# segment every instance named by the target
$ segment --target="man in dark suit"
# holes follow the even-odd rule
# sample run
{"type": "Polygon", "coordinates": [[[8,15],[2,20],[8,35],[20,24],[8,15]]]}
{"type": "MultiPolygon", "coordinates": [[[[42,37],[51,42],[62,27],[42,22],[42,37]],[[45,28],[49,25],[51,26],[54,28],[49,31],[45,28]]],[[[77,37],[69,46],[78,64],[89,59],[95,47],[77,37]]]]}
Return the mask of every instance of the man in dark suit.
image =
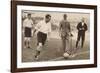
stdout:
{"type": "Polygon", "coordinates": [[[83,21],[86,19],[82,18],[82,21],[78,23],[77,27],[78,33],[76,44],[76,49],[80,40],[81,39],[82,39],[81,43],[81,47],[82,49],[84,44],[85,38],[85,33],[87,30],[87,24],[83,21]]]}

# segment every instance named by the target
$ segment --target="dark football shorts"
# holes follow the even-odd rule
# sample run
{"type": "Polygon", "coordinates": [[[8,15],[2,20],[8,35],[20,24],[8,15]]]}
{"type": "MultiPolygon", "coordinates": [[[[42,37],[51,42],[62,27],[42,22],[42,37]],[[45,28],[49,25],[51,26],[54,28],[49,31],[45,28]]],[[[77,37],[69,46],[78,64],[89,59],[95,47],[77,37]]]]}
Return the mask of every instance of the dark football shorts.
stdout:
{"type": "Polygon", "coordinates": [[[25,27],[25,37],[31,37],[31,28],[27,27],[25,27]]]}
{"type": "Polygon", "coordinates": [[[47,34],[40,32],[38,32],[37,37],[37,42],[38,40],[37,46],[39,43],[43,43],[41,44],[44,45],[47,38],[47,34]]]}

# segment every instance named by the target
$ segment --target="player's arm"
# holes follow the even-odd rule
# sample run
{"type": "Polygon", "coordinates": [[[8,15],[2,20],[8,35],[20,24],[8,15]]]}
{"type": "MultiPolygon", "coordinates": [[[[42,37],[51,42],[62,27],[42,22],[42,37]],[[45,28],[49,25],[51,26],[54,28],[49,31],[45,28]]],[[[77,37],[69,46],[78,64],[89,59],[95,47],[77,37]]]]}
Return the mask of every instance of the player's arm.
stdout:
{"type": "Polygon", "coordinates": [[[32,25],[31,29],[33,29],[31,31],[33,37],[34,27],[33,20],[31,18],[31,27],[32,25]]]}
{"type": "Polygon", "coordinates": [[[37,30],[38,29],[34,29],[33,32],[33,36],[34,36],[37,30]]]}
{"type": "Polygon", "coordinates": [[[25,31],[26,20],[26,18],[23,22],[22,30],[23,36],[25,31]]]}
{"type": "Polygon", "coordinates": [[[82,22],[78,23],[77,28],[77,30],[82,30],[82,28],[80,28],[81,23],[82,22]]]}
{"type": "Polygon", "coordinates": [[[33,37],[35,33],[39,30],[41,26],[40,25],[42,24],[38,23],[34,28],[33,35],[33,37]]]}
{"type": "Polygon", "coordinates": [[[35,29],[33,32],[33,36],[37,30],[35,29]]]}
{"type": "Polygon", "coordinates": [[[86,22],[85,25],[85,27],[84,28],[86,32],[88,29],[86,22]]]}
{"type": "Polygon", "coordinates": [[[71,28],[70,23],[68,23],[69,27],[68,25],[69,30],[69,34],[72,38],[73,35],[71,31],[71,28]]]}
{"type": "Polygon", "coordinates": [[[60,22],[59,25],[59,31],[61,31],[62,27],[62,22],[60,22]]]}
{"type": "Polygon", "coordinates": [[[78,23],[77,28],[78,31],[79,29],[79,27],[80,23],[78,23]]]}
{"type": "Polygon", "coordinates": [[[62,22],[60,22],[59,27],[59,34],[61,37],[61,32],[62,26],[62,22]]]}

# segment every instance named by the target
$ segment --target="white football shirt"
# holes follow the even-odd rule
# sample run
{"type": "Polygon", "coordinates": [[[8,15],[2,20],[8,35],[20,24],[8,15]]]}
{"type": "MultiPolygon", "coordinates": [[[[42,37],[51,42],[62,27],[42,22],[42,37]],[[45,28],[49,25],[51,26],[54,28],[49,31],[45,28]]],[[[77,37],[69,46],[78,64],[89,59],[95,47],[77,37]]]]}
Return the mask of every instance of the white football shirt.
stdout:
{"type": "Polygon", "coordinates": [[[36,26],[35,28],[36,30],[44,33],[47,34],[50,32],[51,32],[51,23],[50,22],[46,23],[45,21],[40,21],[36,26]]]}
{"type": "Polygon", "coordinates": [[[32,28],[33,21],[31,20],[33,19],[30,19],[26,18],[23,22],[23,27],[27,27],[32,28]]]}

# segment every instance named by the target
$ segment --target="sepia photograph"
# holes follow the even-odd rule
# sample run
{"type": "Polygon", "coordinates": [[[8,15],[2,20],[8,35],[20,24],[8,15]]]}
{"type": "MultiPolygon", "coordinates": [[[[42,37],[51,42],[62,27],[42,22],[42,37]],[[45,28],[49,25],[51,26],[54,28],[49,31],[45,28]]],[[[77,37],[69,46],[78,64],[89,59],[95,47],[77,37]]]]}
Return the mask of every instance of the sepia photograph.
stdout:
{"type": "Polygon", "coordinates": [[[69,4],[53,3],[33,2],[15,1],[13,2],[12,3],[12,7],[11,12],[12,10],[12,14],[11,21],[12,19],[11,28],[11,71],[14,72],[38,71],[51,70],[67,69],[80,68],[85,68],[96,67],[97,65],[97,8],[96,6],[88,5],[81,5],[69,4]]]}
{"type": "Polygon", "coordinates": [[[56,12],[38,11],[22,10],[22,44],[22,62],[30,62],[47,61],[53,61],[70,60],[81,60],[90,59],[90,39],[89,41],[90,35],[90,14],[88,13],[70,12],[56,12]]]}

